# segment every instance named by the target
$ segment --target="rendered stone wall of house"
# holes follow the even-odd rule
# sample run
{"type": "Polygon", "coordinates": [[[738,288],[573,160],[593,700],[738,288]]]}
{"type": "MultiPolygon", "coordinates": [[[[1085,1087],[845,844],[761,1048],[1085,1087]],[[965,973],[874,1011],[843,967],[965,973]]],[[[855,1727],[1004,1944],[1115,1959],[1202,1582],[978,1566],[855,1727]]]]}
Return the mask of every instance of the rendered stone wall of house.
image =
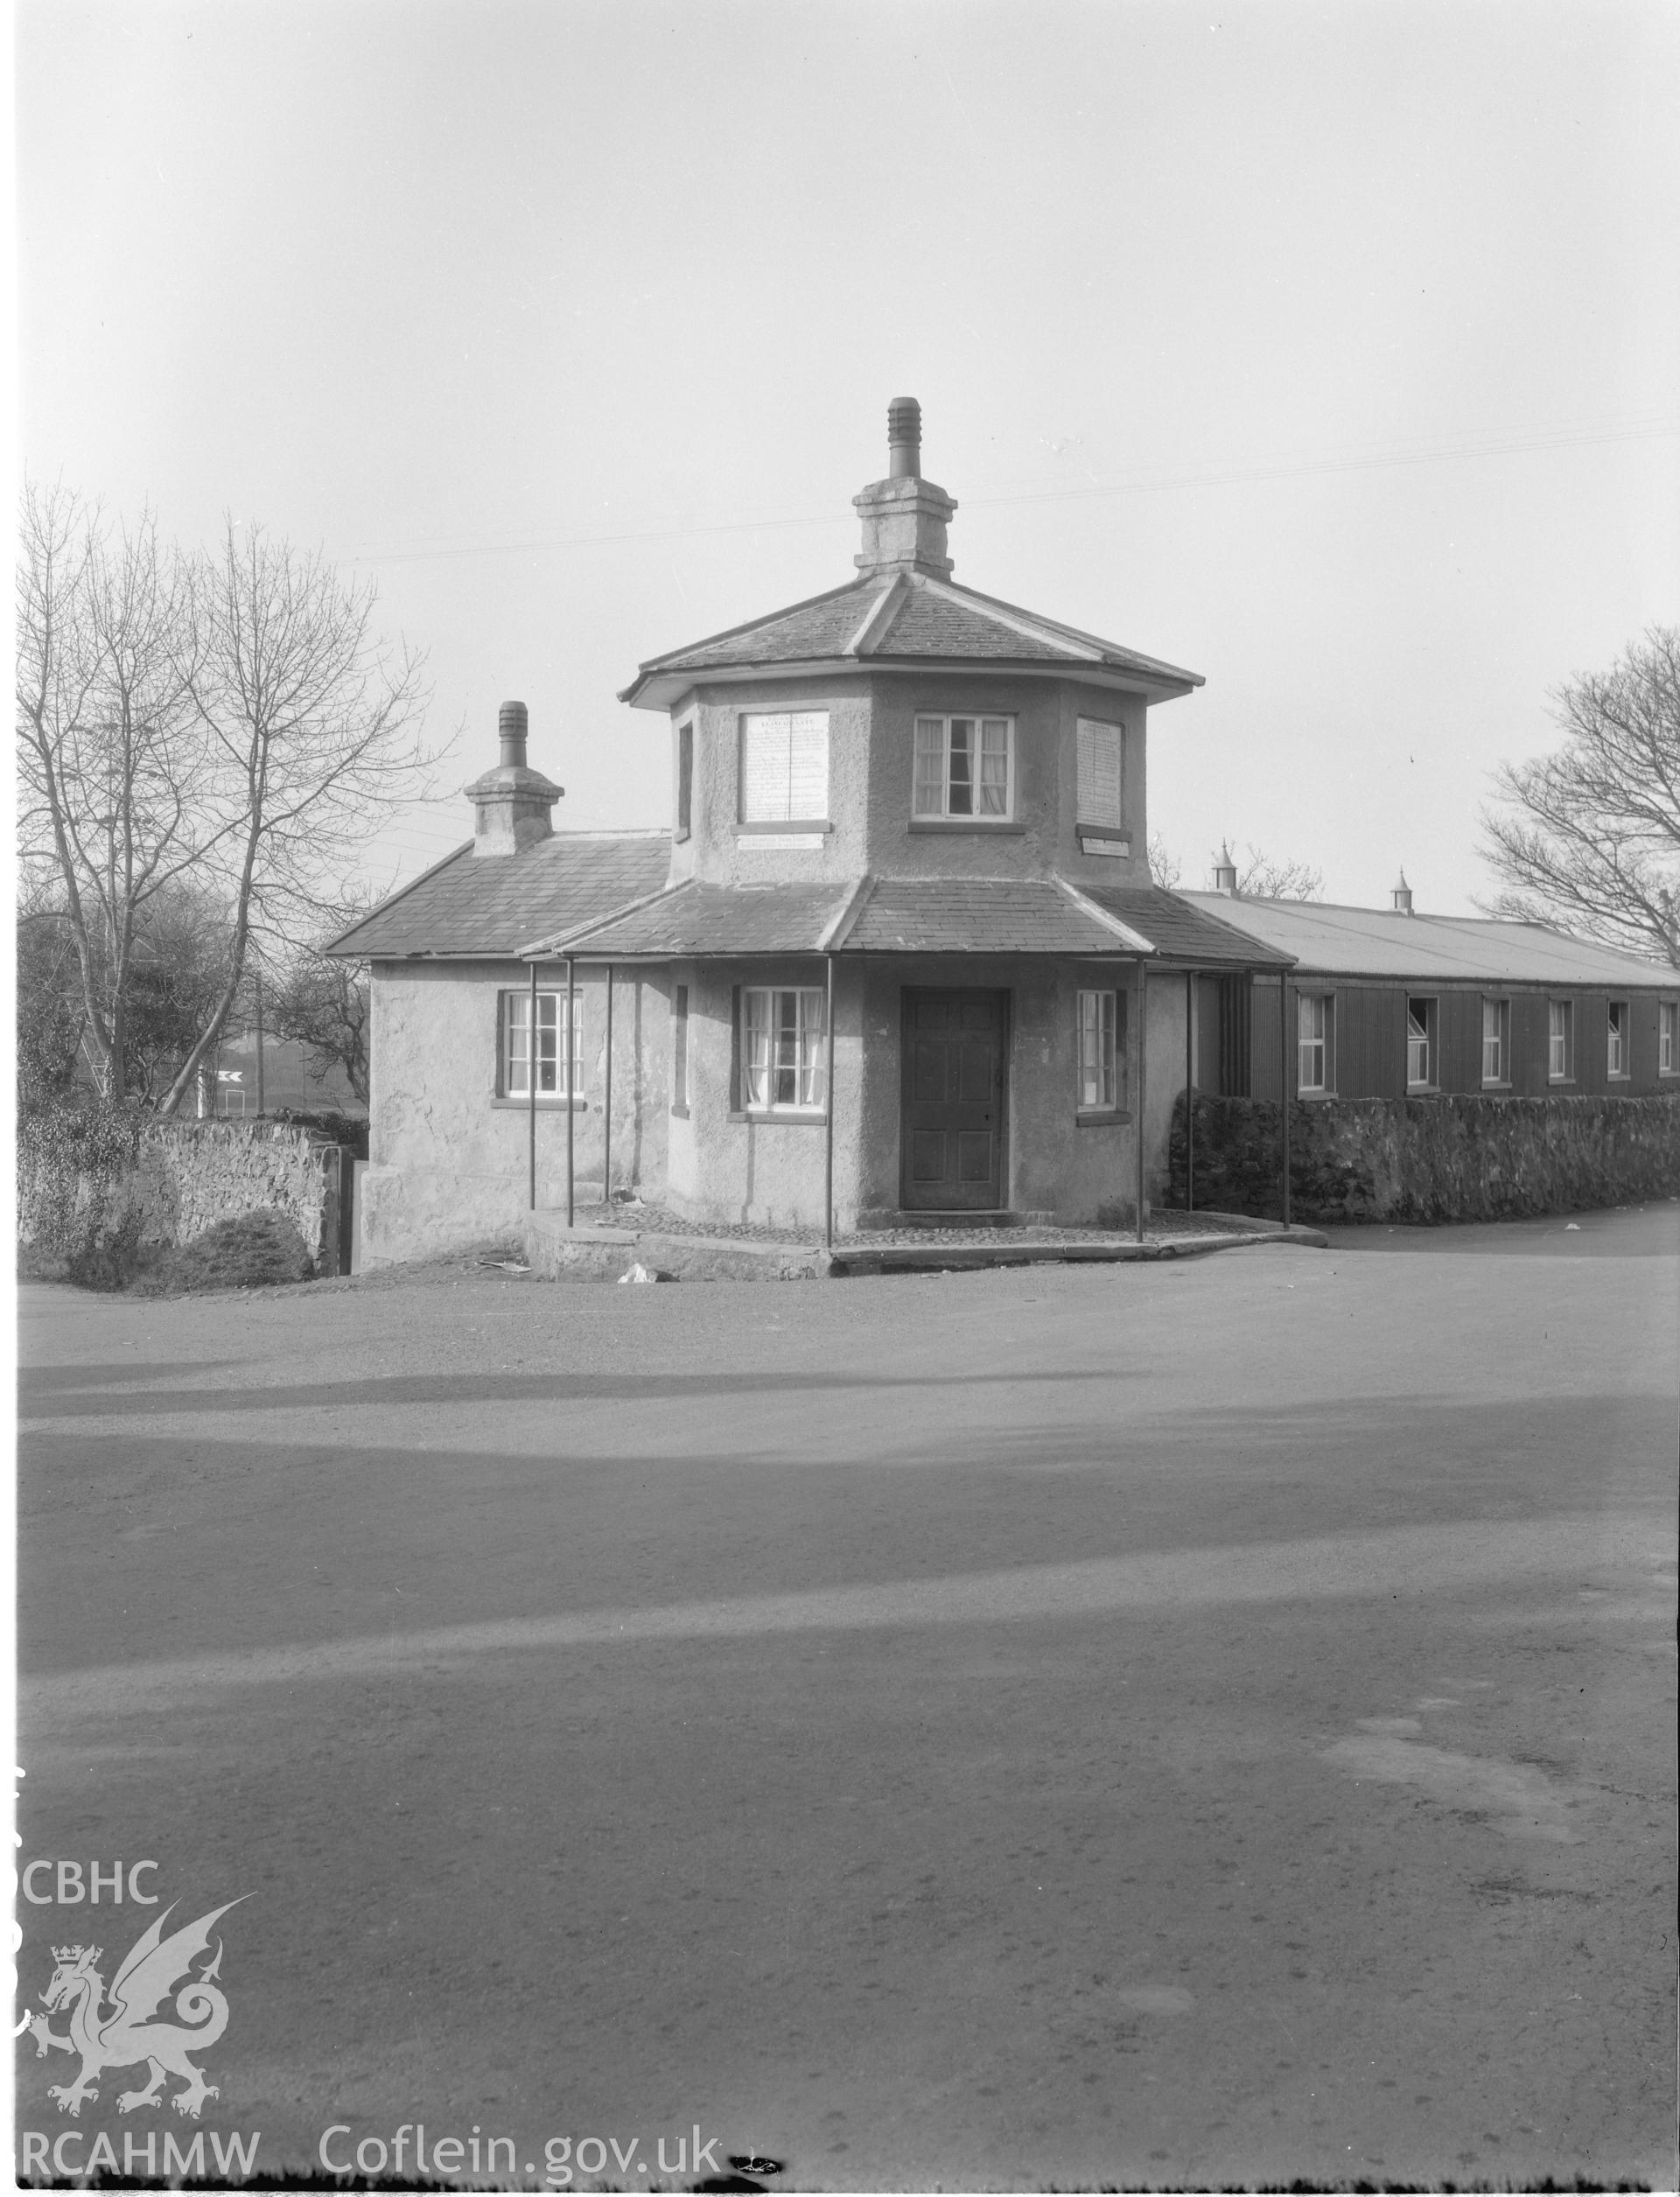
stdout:
{"type": "MultiPolygon", "coordinates": [[[[364,1268],[423,1258],[521,1228],[528,1207],[528,1105],[497,1097],[500,995],[529,988],[529,968],[517,962],[444,963],[416,961],[374,965],[369,1164],[361,1179],[358,1227],[364,1268]]],[[[670,1048],[664,974],[620,969],[614,983],[612,1163],[613,1183],[659,1196],[664,1189],[670,1048]]],[[[583,998],[583,1103],[573,1112],[574,1196],[578,1204],[598,1202],[603,1194],[606,971],[579,964],[578,989],[583,998]]],[[[563,1209],[566,1196],[566,1109],[550,1102],[537,1111],[537,1203],[563,1209]]],[[[542,972],[540,988],[564,992],[564,967],[542,972]]]]}
{"type": "MultiPolygon", "coordinates": [[[[1296,1102],[1291,1114],[1292,1215],[1301,1221],[1420,1222],[1494,1220],[1680,1195],[1680,1095],[1641,1098],[1451,1095],[1427,1099],[1296,1102]]],[[[1198,1095],[1194,1109],[1196,1207],[1274,1216],[1280,1211],[1278,1109],[1274,1102],[1198,1095]]],[[[1184,1110],[1180,1098],[1172,1122],[1171,1202],[1183,1203],[1185,1160],[1184,1110]]]]}
{"type": "MultiPolygon", "coordinates": [[[[903,989],[994,989],[1010,993],[1005,1202],[1011,1211],[1049,1214],[1066,1225],[1132,1226],[1135,1218],[1136,1134],[1132,1120],[1081,1124],[1076,1109],[1076,999],[1079,989],[1106,983],[1129,992],[1136,976],[1128,965],[1035,962],[1025,983],[1020,961],[967,956],[850,959],[839,956],[836,968],[834,1189],[836,1230],[883,1225],[900,1213],[903,989]]],[[[670,1121],[666,1203],[695,1221],[778,1228],[797,1236],[820,1233],[824,1216],[824,1130],[818,1119],[731,1118],[730,1093],[735,985],[821,983],[821,969],[808,960],[734,965],[724,976],[699,964],[675,965],[671,978],[690,986],[690,1102],[688,1116],[670,1121]]],[[[1146,1200],[1159,1199],[1166,1179],[1168,1130],[1184,1074],[1184,999],[1182,978],[1151,983],[1145,1085],[1146,1200]]],[[[1136,1073],[1136,1009],[1128,1004],[1128,1092],[1136,1073]]]]}
{"type": "Polygon", "coordinates": [[[736,885],[790,881],[842,885],[869,871],[891,877],[1024,877],[1059,871],[1077,883],[1147,885],[1144,701],[1072,681],[880,672],[709,686],[672,713],[673,730],[691,719],[695,731],[690,836],[673,847],[672,876],[736,885]],[[743,832],[738,821],[738,723],[743,713],[826,709],[830,720],[829,830],[817,848],[788,849],[752,843],[778,835],[743,832]],[[1011,715],[1016,719],[1016,801],[1009,827],[912,825],[915,716],[923,712],[1011,715]],[[1124,815],[1132,836],[1128,858],[1084,855],[1076,831],[1076,720],[1083,714],[1124,727],[1124,815]]]}

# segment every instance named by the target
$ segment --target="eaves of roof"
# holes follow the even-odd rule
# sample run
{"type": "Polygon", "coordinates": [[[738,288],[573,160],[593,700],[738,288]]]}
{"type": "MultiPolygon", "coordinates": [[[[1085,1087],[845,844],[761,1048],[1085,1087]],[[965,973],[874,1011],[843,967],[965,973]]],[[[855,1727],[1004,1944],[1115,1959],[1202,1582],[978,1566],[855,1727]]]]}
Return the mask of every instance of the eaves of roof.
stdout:
{"type": "Polygon", "coordinates": [[[1201,675],[925,572],[877,573],[648,661],[619,698],[633,706],[668,708],[695,685],[713,680],[822,675],[870,668],[962,669],[979,673],[1082,677],[1160,700],[1187,693],[1202,682],[1201,675]]]}

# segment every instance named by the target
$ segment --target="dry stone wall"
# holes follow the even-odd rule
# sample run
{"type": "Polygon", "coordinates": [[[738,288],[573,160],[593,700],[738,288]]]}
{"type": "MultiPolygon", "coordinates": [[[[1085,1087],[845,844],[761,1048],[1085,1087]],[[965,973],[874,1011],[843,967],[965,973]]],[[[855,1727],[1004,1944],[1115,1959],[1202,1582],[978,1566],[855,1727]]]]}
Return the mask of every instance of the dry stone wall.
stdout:
{"type": "MultiPolygon", "coordinates": [[[[1303,1221],[1433,1222],[1494,1220],[1680,1195],[1680,1095],[1636,1098],[1446,1096],[1424,1099],[1297,1102],[1291,1111],[1292,1217],[1303,1221]]],[[[1281,1211],[1279,1109],[1274,1102],[1198,1095],[1194,1113],[1195,1206],[1275,1218],[1281,1211]]],[[[1185,1188],[1185,1107],[1180,1094],[1172,1128],[1170,1204],[1182,1206],[1185,1188]]]]}
{"type": "Polygon", "coordinates": [[[319,1272],[332,1273],[337,1266],[340,1157],[337,1146],[298,1124],[273,1122],[146,1120],[128,1138],[128,1153],[110,1161],[111,1140],[104,1140],[91,1164],[79,1164],[75,1144],[20,1137],[18,1193],[20,1241],[53,1249],[131,1230],[142,1246],[186,1244],[217,1222],[261,1209],[276,1211],[294,1222],[319,1272]]]}

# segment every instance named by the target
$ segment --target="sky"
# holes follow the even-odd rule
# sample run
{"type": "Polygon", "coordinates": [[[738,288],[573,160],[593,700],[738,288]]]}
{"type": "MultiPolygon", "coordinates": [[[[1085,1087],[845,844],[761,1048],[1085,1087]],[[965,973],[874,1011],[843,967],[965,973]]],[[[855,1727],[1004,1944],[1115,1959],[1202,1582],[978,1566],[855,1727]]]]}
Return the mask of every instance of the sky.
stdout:
{"type": "Polygon", "coordinates": [[[920,399],[924,471],[959,500],[950,541],[957,580],[1202,673],[1205,688],[1151,712],[1150,825],[1200,885],[1222,837],[1318,866],[1331,899],[1381,905],[1403,864],[1421,909],[1464,913],[1494,885],[1475,850],[1493,769],[1557,744],[1550,695],[1680,608],[1680,12],[1663,3],[1105,0],[682,1],[329,0],[23,0],[17,23],[19,436],[23,464],[192,542],[254,521],[377,584],[381,629],[427,652],[440,788],[369,846],[371,883],[412,877],[471,830],[461,785],[494,761],[498,702],[527,700],[533,764],[565,786],[562,828],[665,823],[666,721],[615,700],[641,660],[847,581],[858,539],[850,496],[885,472],[887,400],[920,399]]]}

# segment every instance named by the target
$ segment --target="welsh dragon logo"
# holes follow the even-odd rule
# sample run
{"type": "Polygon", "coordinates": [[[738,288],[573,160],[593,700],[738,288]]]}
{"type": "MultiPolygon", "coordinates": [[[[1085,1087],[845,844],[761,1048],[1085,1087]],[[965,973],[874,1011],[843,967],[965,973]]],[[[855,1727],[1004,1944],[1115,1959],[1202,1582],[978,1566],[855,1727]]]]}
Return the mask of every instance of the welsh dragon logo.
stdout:
{"type": "Polygon", "coordinates": [[[190,1963],[208,1950],[212,1928],[237,1901],[227,1903],[164,1938],[162,1933],[172,1907],[156,1918],[126,1956],[110,1984],[108,2012],[101,2012],[108,1994],[98,1968],[102,1949],[80,1945],[53,1948],[56,1968],[41,1999],[46,2012],[29,2018],[39,2058],[52,2049],[80,2054],[82,2065],[75,2082],[48,2089],[61,2110],[78,2117],[82,2102],[100,2096],[91,2079],[105,2068],[148,2063],[147,2086],[120,2094],[116,2103],[122,2114],[170,2095],[176,2111],[197,2118],[206,2098],[220,2095],[186,2054],[202,2051],[220,2037],[228,2023],[228,2001],[216,1984],[222,1949],[195,1976],[190,1963]],[[150,2019],[178,1983],[172,2009],[189,2026],[150,2019]],[[50,2027],[47,2016],[62,2007],[69,2008],[69,2035],[60,2036],[50,2027]],[[188,2086],[172,2095],[164,2087],[172,2074],[188,2086]]]}

